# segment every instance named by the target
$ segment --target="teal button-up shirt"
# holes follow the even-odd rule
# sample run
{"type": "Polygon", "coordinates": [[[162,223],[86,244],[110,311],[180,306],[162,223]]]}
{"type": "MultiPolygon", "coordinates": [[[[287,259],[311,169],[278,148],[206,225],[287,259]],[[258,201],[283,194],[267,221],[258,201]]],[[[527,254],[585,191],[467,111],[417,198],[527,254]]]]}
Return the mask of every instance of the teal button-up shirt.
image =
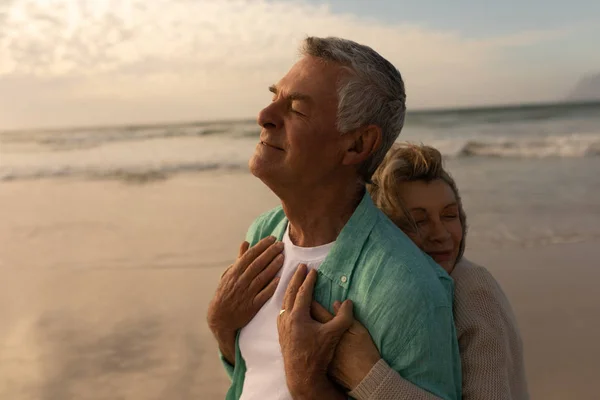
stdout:
{"type": "MultiPolygon", "coordinates": [[[[393,222],[374,205],[369,195],[365,193],[359,205],[341,232],[327,257],[319,269],[313,298],[332,312],[334,300],[352,299],[354,306],[354,315],[369,331],[384,360],[404,378],[443,399],[461,399],[461,376],[459,352],[452,312],[453,282],[448,274],[435,262],[418,248],[393,222]]],[[[289,222],[280,206],[258,217],[250,227],[246,239],[252,246],[265,237],[272,235],[281,240],[289,222]]],[[[232,381],[226,400],[238,400],[242,393],[246,367],[239,346],[239,331],[236,340],[235,368],[223,361],[232,381]]]]}

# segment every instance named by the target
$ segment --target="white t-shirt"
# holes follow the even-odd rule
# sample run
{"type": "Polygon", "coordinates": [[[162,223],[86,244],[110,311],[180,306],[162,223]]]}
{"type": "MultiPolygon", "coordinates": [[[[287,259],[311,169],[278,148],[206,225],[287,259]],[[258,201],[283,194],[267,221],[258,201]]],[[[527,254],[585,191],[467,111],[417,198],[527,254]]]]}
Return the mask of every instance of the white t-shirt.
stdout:
{"type": "Polygon", "coordinates": [[[305,264],[312,269],[317,270],[328,254],[334,242],[322,246],[307,248],[295,246],[289,238],[289,223],[283,238],[285,261],[277,276],[282,276],[274,294],[248,324],[241,330],[239,341],[240,350],[246,364],[246,371],[242,393],[241,400],[287,400],[292,398],[287,387],[282,355],[278,336],[277,319],[282,308],[285,291],[299,264],[305,264]]]}

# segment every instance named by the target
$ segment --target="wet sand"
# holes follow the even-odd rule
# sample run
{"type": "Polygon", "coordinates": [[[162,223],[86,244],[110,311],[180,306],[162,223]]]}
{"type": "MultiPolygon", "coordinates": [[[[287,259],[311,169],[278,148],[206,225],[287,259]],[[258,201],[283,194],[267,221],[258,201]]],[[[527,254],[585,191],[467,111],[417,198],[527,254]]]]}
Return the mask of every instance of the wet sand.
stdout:
{"type": "MultiPolygon", "coordinates": [[[[216,346],[205,324],[206,308],[222,270],[229,265],[252,219],[278,202],[255,178],[243,173],[210,173],[181,176],[142,185],[113,181],[90,181],[60,180],[8,182],[0,184],[0,384],[0,398],[21,400],[154,399],[222,399],[229,382],[218,361],[216,346]]],[[[524,340],[530,391],[533,399],[596,398],[595,372],[600,371],[600,294],[596,288],[600,277],[598,241],[531,248],[485,248],[475,244],[466,251],[469,258],[488,267],[501,283],[515,308],[524,340]]]]}

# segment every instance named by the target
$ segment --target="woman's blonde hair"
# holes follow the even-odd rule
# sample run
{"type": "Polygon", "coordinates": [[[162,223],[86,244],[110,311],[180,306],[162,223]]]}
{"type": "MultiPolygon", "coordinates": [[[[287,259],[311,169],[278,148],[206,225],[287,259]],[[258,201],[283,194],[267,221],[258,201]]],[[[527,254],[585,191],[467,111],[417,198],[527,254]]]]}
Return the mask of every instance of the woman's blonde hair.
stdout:
{"type": "Polygon", "coordinates": [[[459,212],[459,219],[462,226],[462,235],[457,262],[461,259],[464,252],[467,229],[466,217],[459,192],[454,180],[444,168],[442,156],[438,150],[430,146],[407,143],[395,143],[387,153],[382,163],[373,175],[372,182],[367,187],[373,201],[402,231],[418,233],[418,228],[410,213],[400,199],[399,188],[402,182],[419,181],[429,182],[440,179],[449,185],[455,195],[459,212]]]}

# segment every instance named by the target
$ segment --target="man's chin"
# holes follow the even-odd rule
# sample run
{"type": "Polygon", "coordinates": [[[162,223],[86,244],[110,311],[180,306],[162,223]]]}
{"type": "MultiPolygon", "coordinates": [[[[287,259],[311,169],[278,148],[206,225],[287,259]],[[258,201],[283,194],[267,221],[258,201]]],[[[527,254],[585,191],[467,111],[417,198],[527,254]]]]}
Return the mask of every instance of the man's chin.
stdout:
{"type": "Polygon", "coordinates": [[[249,171],[274,193],[278,195],[282,182],[282,176],[280,167],[271,163],[266,162],[255,154],[249,161],[249,171]]]}
{"type": "Polygon", "coordinates": [[[270,175],[272,175],[273,166],[261,159],[261,157],[255,153],[250,159],[248,164],[250,172],[256,177],[262,180],[268,179],[270,175]]]}
{"type": "Polygon", "coordinates": [[[251,173],[255,176],[259,178],[260,178],[262,168],[261,167],[261,160],[259,160],[259,158],[257,154],[253,154],[248,163],[248,166],[251,173]]]}

